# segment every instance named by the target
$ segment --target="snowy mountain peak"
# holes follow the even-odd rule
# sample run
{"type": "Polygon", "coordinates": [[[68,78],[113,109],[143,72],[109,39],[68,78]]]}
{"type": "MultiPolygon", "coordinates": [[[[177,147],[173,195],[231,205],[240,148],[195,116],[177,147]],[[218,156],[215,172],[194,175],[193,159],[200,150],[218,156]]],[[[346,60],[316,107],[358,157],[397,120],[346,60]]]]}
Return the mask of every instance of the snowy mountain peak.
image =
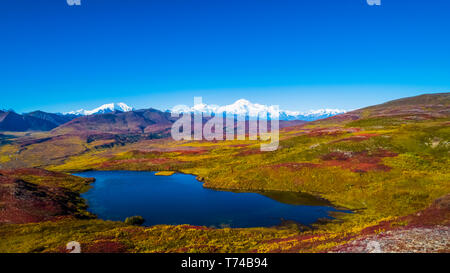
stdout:
{"type": "Polygon", "coordinates": [[[74,115],[86,115],[101,114],[108,113],[116,111],[124,112],[128,112],[133,110],[133,108],[129,106],[122,102],[118,103],[113,103],[105,104],[92,110],[86,110],[82,109],[65,113],[63,114],[74,115]]]}
{"type": "MultiPolygon", "coordinates": [[[[172,112],[183,113],[191,112],[192,113],[200,113],[200,112],[208,114],[222,113],[224,112],[233,113],[239,116],[247,116],[251,118],[257,117],[259,113],[267,112],[268,113],[274,113],[275,110],[273,106],[268,106],[256,103],[253,103],[245,99],[239,99],[233,103],[225,106],[209,105],[203,103],[194,105],[193,107],[182,106],[178,106],[171,110],[172,112]]],[[[346,110],[336,109],[319,109],[317,110],[312,110],[304,112],[284,110],[279,110],[279,120],[301,120],[310,121],[325,118],[346,112],[346,110]]]]}
{"type": "MultiPolygon", "coordinates": [[[[170,111],[178,113],[204,113],[209,115],[224,112],[233,113],[239,116],[244,117],[254,118],[258,116],[258,114],[264,113],[269,113],[274,116],[275,111],[274,107],[251,102],[245,99],[240,99],[231,104],[222,106],[214,105],[210,105],[203,103],[197,104],[192,107],[181,105],[175,107],[170,111]]],[[[347,112],[345,110],[337,109],[319,109],[317,110],[312,110],[304,112],[284,110],[279,110],[279,120],[300,120],[311,121],[324,118],[347,112]]],[[[66,114],[80,116],[109,113],[116,111],[125,112],[131,111],[134,109],[121,102],[119,103],[113,103],[105,104],[92,110],[86,110],[82,109],[65,113],[66,114]]]]}
{"type": "Polygon", "coordinates": [[[237,100],[237,101],[232,104],[234,105],[248,105],[252,104],[251,102],[245,99],[241,99],[237,100]]]}

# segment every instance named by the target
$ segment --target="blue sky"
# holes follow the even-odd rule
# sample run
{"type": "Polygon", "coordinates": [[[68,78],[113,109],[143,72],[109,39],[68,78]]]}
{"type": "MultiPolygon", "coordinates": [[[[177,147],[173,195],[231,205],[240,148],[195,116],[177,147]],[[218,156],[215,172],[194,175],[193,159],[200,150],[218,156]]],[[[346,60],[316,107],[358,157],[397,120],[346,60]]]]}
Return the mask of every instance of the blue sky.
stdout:
{"type": "Polygon", "coordinates": [[[0,6],[0,108],[24,112],[39,109],[53,112],[95,107],[103,103],[123,101],[133,107],[166,109],[177,104],[193,104],[193,96],[202,96],[204,102],[214,104],[227,104],[241,98],[265,104],[278,104],[282,109],[303,110],[322,108],[336,108],[353,109],[383,102],[392,99],[424,93],[450,92],[450,0],[381,0],[381,6],[368,6],[365,0],[203,0],[120,1],[114,0],[81,0],[81,6],[68,6],[65,0],[3,0],[0,6]]]}

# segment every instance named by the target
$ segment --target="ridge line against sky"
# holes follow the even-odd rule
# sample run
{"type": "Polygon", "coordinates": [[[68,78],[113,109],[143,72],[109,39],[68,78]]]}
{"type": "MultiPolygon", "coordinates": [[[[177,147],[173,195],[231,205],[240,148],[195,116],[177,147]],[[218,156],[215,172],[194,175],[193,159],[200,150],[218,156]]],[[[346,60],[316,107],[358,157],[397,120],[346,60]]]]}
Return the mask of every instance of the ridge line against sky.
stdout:
{"type": "MultiPolygon", "coordinates": [[[[174,112],[178,113],[202,111],[205,113],[212,113],[233,112],[239,114],[247,111],[248,110],[253,113],[259,113],[265,111],[273,111],[271,105],[263,105],[258,103],[254,103],[245,99],[239,99],[231,104],[225,105],[218,105],[202,103],[194,106],[180,105],[175,106],[170,109],[157,109],[157,110],[174,112]]],[[[104,104],[91,110],[83,108],[67,112],[60,113],[67,115],[91,115],[99,112],[101,113],[106,110],[111,111],[117,110],[122,112],[126,112],[136,110],[148,109],[153,107],[136,108],[123,102],[119,102],[115,103],[110,103],[104,104]]],[[[279,109],[279,111],[291,116],[306,115],[317,114],[326,112],[335,114],[347,112],[347,109],[336,109],[322,108],[320,109],[311,109],[307,111],[301,111],[290,109],[279,109]]]]}
{"type": "Polygon", "coordinates": [[[450,1],[438,0],[382,1],[381,6],[368,6],[365,0],[349,1],[319,0],[315,1],[299,0],[226,0],[145,1],[141,0],[120,1],[114,0],[81,1],[81,6],[70,6],[63,0],[36,1],[16,0],[3,0],[0,12],[0,89],[2,93],[0,109],[13,109],[18,112],[41,110],[48,112],[65,112],[80,108],[91,109],[112,101],[123,101],[137,108],[167,109],[178,104],[192,105],[194,96],[202,96],[205,103],[222,105],[229,104],[241,98],[267,105],[279,105],[281,109],[301,111],[324,108],[355,109],[409,96],[450,91],[450,17],[450,1]]]}
{"type": "MultiPolygon", "coordinates": [[[[274,105],[278,105],[285,111],[297,111],[303,113],[315,110],[326,109],[338,109],[346,111],[350,111],[378,104],[384,103],[388,101],[425,94],[440,93],[450,92],[450,89],[436,89],[440,91],[428,92],[427,89],[415,89],[401,88],[401,91],[394,92],[391,96],[387,96],[374,98],[373,94],[377,94],[376,88],[370,88],[371,92],[363,96],[373,98],[370,102],[352,107],[342,107],[338,105],[351,105],[347,103],[340,104],[338,103],[329,103],[329,100],[310,100],[306,99],[302,101],[296,101],[294,105],[300,105],[290,108],[282,107],[278,104],[276,98],[266,96],[266,98],[261,100],[269,103],[263,103],[256,100],[244,98],[233,99],[229,97],[225,99],[214,99],[216,97],[208,94],[202,98],[208,97],[213,99],[203,101],[209,105],[229,105],[240,99],[244,99],[253,103],[265,105],[269,106],[274,105]],[[227,102],[231,103],[215,103],[212,101],[227,102]],[[399,93],[404,94],[399,96],[399,93]]],[[[19,111],[12,107],[0,107],[0,110],[13,110],[18,113],[27,113],[38,110],[51,113],[66,113],[81,110],[94,109],[106,104],[122,102],[136,110],[143,109],[147,109],[151,108],[163,111],[169,110],[177,105],[175,102],[189,106],[193,106],[193,100],[194,96],[198,97],[200,95],[195,95],[192,97],[187,96],[185,99],[169,100],[166,101],[162,100],[158,104],[152,103],[151,95],[145,96],[145,95],[137,98],[117,99],[113,102],[109,100],[100,99],[93,101],[65,104],[63,106],[55,105],[52,107],[46,107],[40,108],[32,106],[28,109],[19,111]],[[69,105],[73,105],[72,109],[69,105]]],[[[341,100],[345,101],[345,97],[355,95],[351,93],[343,94],[340,91],[336,91],[341,100]]],[[[310,88],[311,93],[315,93],[315,88],[310,88]]],[[[367,90],[367,88],[362,87],[358,90],[367,90]]],[[[276,90],[281,90],[284,88],[276,88],[276,90]]],[[[344,87],[339,87],[342,89],[349,89],[344,87]]],[[[202,92],[197,92],[193,94],[199,94],[202,92]]],[[[323,94],[324,97],[329,95],[323,94]]],[[[305,94],[303,97],[308,98],[305,94]]],[[[275,93],[279,96],[279,92],[275,93]]]]}

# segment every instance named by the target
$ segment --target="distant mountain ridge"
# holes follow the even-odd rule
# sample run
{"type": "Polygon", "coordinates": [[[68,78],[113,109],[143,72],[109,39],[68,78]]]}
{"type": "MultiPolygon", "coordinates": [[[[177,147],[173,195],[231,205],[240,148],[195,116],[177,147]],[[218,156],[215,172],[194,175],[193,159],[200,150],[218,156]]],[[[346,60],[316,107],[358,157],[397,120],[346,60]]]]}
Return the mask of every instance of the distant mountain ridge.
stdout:
{"type": "MultiPolygon", "coordinates": [[[[235,113],[239,116],[247,116],[251,118],[257,117],[258,113],[263,112],[271,113],[275,110],[273,106],[269,106],[251,102],[245,99],[240,99],[231,104],[222,106],[203,104],[198,104],[192,107],[183,106],[175,107],[168,112],[198,113],[202,112],[210,115],[218,113],[227,112],[235,113]]],[[[310,121],[329,117],[347,112],[346,110],[338,109],[320,109],[316,110],[312,110],[304,112],[297,111],[281,110],[279,112],[279,119],[287,121],[297,120],[310,121]]],[[[122,103],[113,103],[105,104],[92,110],[86,110],[82,109],[63,113],[65,115],[85,116],[99,114],[111,113],[116,111],[121,112],[129,112],[135,109],[126,104],[121,102],[122,103]]]]}
{"type": "MultiPolygon", "coordinates": [[[[205,113],[210,115],[213,114],[226,112],[233,113],[239,116],[247,116],[251,118],[257,117],[259,113],[265,112],[272,113],[276,110],[274,106],[269,106],[251,102],[245,99],[240,99],[232,104],[222,106],[203,104],[198,104],[191,107],[182,106],[174,107],[171,112],[186,113],[205,113]]],[[[304,112],[296,111],[283,110],[279,109],[279,120],[288,121],[296,120],[311,121],[330,117],[339,114],[346,113],[346,110],[336,109],[324,109],[312,110],[304,112]]]]}
{"type": "Polygon", "coordinates": [[[0,111],[0,131],[48,131],[53,129],[71,120],[73,117],[56,114],[48,113],[40,111],[36,111],[29,113],[21,115],[16,113],[12,111],[0,111]]]}
{"type": "Polygon", "coordinates": [[[84,116],[88,115],[101,114],[109,113],[117,111],[122,112],[128,112],[133,110],[133,108],[129,106],[122,102],[118,102],[120,103],[113,103],[105,104],[92,110],[87,110],[81,109],[74,111],[72,111],[62,114],[67,115],[84,116]]]}
{"type": "MultiPolygon", "coordinates": [[[[153,109],[136,110],[125,103],[121,102],[105,104],[92,110],[86,110],[82,109],[63,113],[49,113],[41,111],[36,111],[20,115],[12,111],[0,111],[0,131],[49,131],[54,129],[63,125],[61,130],[71,130],[92,131],[90,130],[99,131],[104,130],[110,132],[148,132],[165,131],[174,120],[171,116],[171,111],[164,112],[153,109]]],[[[223,106],[219,106],[203,104],[198,104],[193,107],[182,107],[174,112],[182,112],[214,114],[224,112],[231,112],[241,116],[253,118],[257,117],[258,113],[263,112],[273,113],[274,107],[250,102],[244,99],[240,99],[232,104],[223,106]]],[[[346,112],[345,110],[333,109],[322,109],[305,112],[287,111],[279,110],[279,121],[312,121],[329,117],[346,112]]]]}
{"type": "Polygon", "coordinates": [[[59,133],[103,133],[126,134],[136,134],[167,133],[177,118],[172,118],[170,113],[150,108],[150,109],[137,110],[125,112],[118,111],[109,113],[81,116],[54,129],[54,132],[59,133]]]}

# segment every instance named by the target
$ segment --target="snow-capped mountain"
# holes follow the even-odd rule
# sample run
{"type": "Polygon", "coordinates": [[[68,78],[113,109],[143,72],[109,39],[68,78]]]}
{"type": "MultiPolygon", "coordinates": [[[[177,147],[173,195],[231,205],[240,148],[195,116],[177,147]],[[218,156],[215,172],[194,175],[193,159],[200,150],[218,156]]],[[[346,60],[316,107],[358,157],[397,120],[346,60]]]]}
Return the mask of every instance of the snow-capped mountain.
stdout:
{"type": "MultiPolygon", "coordinates": [[[[257,117],[259,113],[267,112],[268,113],[275,113],[276,109],[272,106],[268,106],[250,102],[250,101],[241,98],[232,104],[223,106],[209,105],[203,103],[194,105],[193,107],[181,106],[177,106],[172,109],[172,112],[183,113],[198,113],[202,112],[211,115],[211,114],[227,112],[236,114],[238,116],[253,118],[257,117]]],[[[283,110],[279,109],[279,120],[297,120],[312,121],[329,117],[346,112],[346,110],[336,109],[326,109],[312,110],[304,112],[296,111],[283,110]]]]}
{"type": "Polygon", "coordinates": [[[74,115],[79,116],[86,115],[101,114],[108,113],[116,111],[124,112],[128,112],[133,110],[133,108],[121,102],[122,103],[113,103],[105,104],[99,107],[92,110],[86,110],[82,109],[65,113],[63,114],[67,115],[74,115]]]}
{"type": "MultiPolygon", "coordinates": [[[[232,104],[222,106],[205,104],[203,103],[197,104],[192,107],[184,106],[177,106],[172,109],[171,112],[182,113],[202,113],[210,115],[224,112],[233,113],[240,117],[256,118],[258,114],[266,112],[271,114],[276,113],[277,109],[273,106],[269,106],[251,102],[245,99],[240,99],[232,104]]],[[[312,110],[304,112],[296,111],[283,110],[279,109],[279,120],[298,120],[311,121],[324,118],[347,112],[345,110],[335,109],[326,109],[312,110]]],[[[131,111],[134,109],[124,103],[111,103],[109,104],[105,104],[92,110],[86,110],[82,109],[65,113],[65,115],[71,115],[80,116],[109,113],[115,111],[126,112],[131,111]]]]}
{"type": "Polygon", "coordinates": [[[280,120],[297,120],[312,121],[326,118],[347,112],[346,110],[338,109],[320,109],[316,110],[312,110],[304,112],[288,111],[280,111],[280,120]]]}

